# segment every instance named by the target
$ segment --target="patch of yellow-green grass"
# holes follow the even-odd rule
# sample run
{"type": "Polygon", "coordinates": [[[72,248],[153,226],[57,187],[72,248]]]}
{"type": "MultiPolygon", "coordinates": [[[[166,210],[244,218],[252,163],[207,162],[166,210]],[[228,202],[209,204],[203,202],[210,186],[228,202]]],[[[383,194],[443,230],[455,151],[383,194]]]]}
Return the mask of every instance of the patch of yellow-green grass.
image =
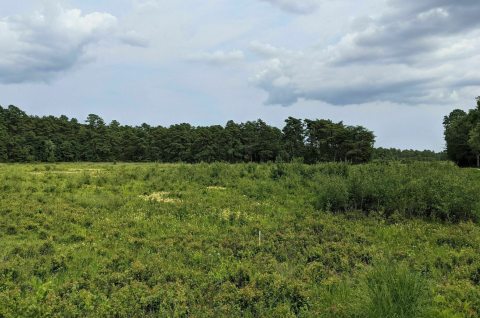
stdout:
{"type": "Polygon", "coordinates": [[[221,190],[223,191],[228,189],[225,187],[214,186],[210,186],[206,188],[209,190],[221,190]]]}
{"type": "Polygon", "coordinates": [[[181,203],[182,201],[178,199],[168,197],[170,194],[170,192],[156,192],[149,195],[140,195],[139,197],[147,201],[152,200],[159,202],[168,203],[181,203]]]}

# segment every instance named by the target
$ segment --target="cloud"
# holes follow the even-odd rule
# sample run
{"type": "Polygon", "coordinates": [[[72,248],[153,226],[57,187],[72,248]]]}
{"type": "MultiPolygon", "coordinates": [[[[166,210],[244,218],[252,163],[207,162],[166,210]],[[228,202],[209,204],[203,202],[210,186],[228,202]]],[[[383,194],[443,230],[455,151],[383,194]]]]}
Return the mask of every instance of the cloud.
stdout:
{"type": "MultiPolygon", "coordinates": [[[[253,53],[260,57],[265,58],[274,58],[284,56],[282,57],[287,57],[291,56],[295,54],[295,52],[288,50],[284,48],[278,48],[273,46],[273,45],[262,43],[258,41],[252,41],[249,45],[249,50],[253,53]]],[[[302,52],[299,52],[299,58],[302,54],[302,52]]]]}
{"type": "MultiPolygon", "coordinates": [[[[415,1],[409,0],[390,0],[391,8],[376,20],[372,19],[365,29],[356,30],[343,39],[344,45],[354,45],[356,53],[349,56],[339,56],[337,63],[346,63],[358,61],[378,61],[406,63],[416,63],[415,58],[420,54],[432,53],[449,45],[450,37],[459,36],[464,36],[466,32],[477,30],[480,26],[478,15],[480,11],[480,2],[470,0],[451,2],[453,1],[437,0],[415,1]]],[[[351,53],[351,49],[344,52],[351,53]]]]}
{"type": "Polygon", "coordinates": [[[90,52],[91,46],[103,40],[114,39],[133,45],[145,46],[147,41],[135,33],[129,32],[120,33],[118,19],[111,14],[96,12],[84,15],[77,9],[64,9],[58,5],[49,3],[40,10],[26,14],[7,17],[0,20],[0,82],[6,84],[28,82],[47,82],[85,62],[91,61],[94,57],[90,52]]]}
{"type": "Polygon", "coordinates": [[[245,60],[245,56],[243,52],[239,50],[234,50],[230,52],[226,52],[219,50],[213,53],[209,53],[201,51],[196,53],[190,54],[186,57],[186,61],[193,62],[204,63],[212,65],[232,65],[241,63],[245,60]]]}
{"type": "Polygon", "coordinates": [[[150,42],[150,39],[140,34],[139,34],[135,31],[130,30],[125,32],[118,35],[118,39],[122,42],[129,45],[141,47],[148,47],[150,42]]]}
{"type": "Polygon", "coordinates": [[[314,12],[318,9],[319,5],[319,0],[261,0],[259,1],[267,2],[275,6],[288,13],[299,14],[310,14],[314,12]]]}
{"type": "Polygon", "coordinates": [[[434,0],[417,1],[409,0],[390,0],[388,10],[377,18],[361,17],[353,20],[350,31],[335,44],[322,48],[313,47],[300,51],[293,51],[254,41],[250,43],[249,50],[262,60],[257,67],[256,73],[249,81],[269,94],[265,104],[288,106],[302,99],[323,101],[335,105],[360,104],[379,101],[385,101],[412,105],[438,103],[450,103],[458,98],[458,91],[464,87],[473,86],[480,86],[480,71],[471,66],[480,63],[480,21],[477,17],[480,10],[480,2],[471,0],[460,1],[434,0]]]}

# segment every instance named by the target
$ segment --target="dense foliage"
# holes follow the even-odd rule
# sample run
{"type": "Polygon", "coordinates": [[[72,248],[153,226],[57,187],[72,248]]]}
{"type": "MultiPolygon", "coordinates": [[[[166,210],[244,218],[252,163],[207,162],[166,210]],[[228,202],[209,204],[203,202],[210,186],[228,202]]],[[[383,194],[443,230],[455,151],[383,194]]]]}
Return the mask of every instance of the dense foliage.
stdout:
{"type": "Polygon", "coordinates": [[[264,164],[104,164],[0,164],[0,317],[318,317],[477,317],[480,312],[480,231],[476,223],[480,212],[480,172],[475,169],[461,169],[447,163],[425,162],[352,165],[330,163],[311,165],[277,163],[264,164]]]}
{"type": "Polygon", "coordinates": [[[446,151],[449,159],[461,166],[471,166],[476,165],[480,168],[480,95],[477,99],[477,108],[469,110],[468,114],[465,111],[457,109],[453,111],[447,116],[444,117],[444,122],[446,147],[446,151]]]}
{"type": "Polygon", "coordinates": [[[384,148],[380,147],[375,149],[374,154],[374,159],[382,160],[395,161],[399,161],[404,163],[414,161],[448,161],[448,157],[446,152],[436,152],[429,150],[425,150],[421,151],[417,150],[403,150],[392,148],[384,148]]]}
{"type": "Polygon", "coordinates": [[[268,125],[260,119],[239,124],[232,121],[227,122],[226,126],[195,127],[185,123],[166,127],[159,126],[153,127],[146,124],[137,127],[123,126],[115,120],[107,125],[102,118],[93,114],[89,115],[84,125],[75,119],[68,119],[65,115],[58,118],[51,116],[46,117],[30,116],[15,106],[10,106],[6,109],[0,107],[0,162],[61,162],[84,161],[106,162],[121,161],[146,162],[183,162],[190,163],[223,161],[232,163],[245,162],[262,162],[273,161],[280,157],[287,161],[301,157],[305,163],[311,163],[335,161],[347,161],[353,163],[361,163],[368,162],[372,159],[375,137],[372,132],[360,126],[348,126],[328,120],[303,120],[289,117],[283,130],[268,125]]]}

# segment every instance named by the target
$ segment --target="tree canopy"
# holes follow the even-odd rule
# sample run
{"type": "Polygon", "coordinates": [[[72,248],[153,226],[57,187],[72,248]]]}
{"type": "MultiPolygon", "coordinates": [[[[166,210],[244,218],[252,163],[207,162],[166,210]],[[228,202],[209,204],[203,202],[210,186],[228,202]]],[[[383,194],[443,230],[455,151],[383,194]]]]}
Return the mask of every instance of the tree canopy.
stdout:
{"type": "Polygon", "coordinates": [[[222,161],[231,163],[246,162],[261,162],[274,161],[280,156],[284,162],[299,158],[306,163],[313,164],[318,162],[341,161],[355,163],[369,162],[373,159],[375,136],[372,132],[361,126],[350,126],[328,120],[303,120],[290,117],[285,120],[285,127],[281,130],[266,123],[260,119],[243,123],[227,122],[225,126],[216,125],[195,127],[187,123],[178,124],[167,127],[144,124],[135,127],[121,124],[114,119],[109,125],[98,115],[90,114],[83,124],[74,118],[70,119],[63,115],[58,118],[53,116],[30,116],[16,106],[11,105],[7,108],[0,107],[0,162],[52,162],[85,161],[180,162],[192,163],[222,161]]]}
{"type": "Polygon", "coordinates": [[[449,115],[444,117],[444,121],[443,123],[445,130],[446,151],[449,159],[453,161],[460,166],[467,166],[480,165],[480,143],[480,135],[479,137],[480,129],[480,96],[476,98],[477,103],[477,107],[468,111],[468,113],[462,110],[457,109],[451,112],[449,115]]]}
{"type": "Polygon", "coordinates": [[[375,149],[374,159],[381,160],[397,161],[401,162],[424,161],[447,161],[448,159],[446,152],[436,152],[429,150],[425,150],[421,151],[417,150],[403,150],[392,148],[384,148],[380,147],[375,149]]]}

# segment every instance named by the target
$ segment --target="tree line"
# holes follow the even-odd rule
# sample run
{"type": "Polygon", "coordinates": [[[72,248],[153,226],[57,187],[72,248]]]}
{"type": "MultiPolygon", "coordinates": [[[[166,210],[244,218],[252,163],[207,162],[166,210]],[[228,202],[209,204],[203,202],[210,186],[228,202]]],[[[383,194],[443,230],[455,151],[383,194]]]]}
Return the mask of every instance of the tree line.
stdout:
{"type": "Polygon", "coordinates": [[[422,150],[424,151],[416,150],[403,150],[392,148],[384,148],[380,147],[375,149],[374,158],[376,160],[383,160],[404,162],[419,161],[447,161],[448,159],[447,155],[445,151],[439,152],[428,150],[422,150]]]}
{"type": "Polygon", "coordinates": [[[468,110],[468,113],[459,109],[452,111],[449,115],[444,117],[443,125],[445,129],[444,132],[446,144],[446,151],[449,159],[453,161],[460,166],[475,166],[480,167],[480,96],[476,98],[477,104],[476,108],[468,110]]]}
{"type": "Polygon", "coordinates": [[[217,125],[196,127],[186,123],[178,124],[167,127],[144,124],[137,126],[122,125],[114,119],[109,125],[98,115],[90,114],[83,124],[74,118],[70,119],[63,115],[58,118],[53,116],[31,116],[12,104],[7,108],[0,107],[0,162],[63,162],[82,161],[183,162],[190,163],[223,161],[233,163],[274,161],[281,157],[283,161],[290,161],[295,158],[309,164],[338,161],[348,162],[356,164],[368,162],[373,159],[375,138],[374,133],[361,126],[348,126],[341,122],[335,123],[330,120],[303,120],[290,117],[285,120],[285,126],[281,129],[268,125],[260,119],[243,123],[236,123],[230,119],[225,126],[217,125]]]}

